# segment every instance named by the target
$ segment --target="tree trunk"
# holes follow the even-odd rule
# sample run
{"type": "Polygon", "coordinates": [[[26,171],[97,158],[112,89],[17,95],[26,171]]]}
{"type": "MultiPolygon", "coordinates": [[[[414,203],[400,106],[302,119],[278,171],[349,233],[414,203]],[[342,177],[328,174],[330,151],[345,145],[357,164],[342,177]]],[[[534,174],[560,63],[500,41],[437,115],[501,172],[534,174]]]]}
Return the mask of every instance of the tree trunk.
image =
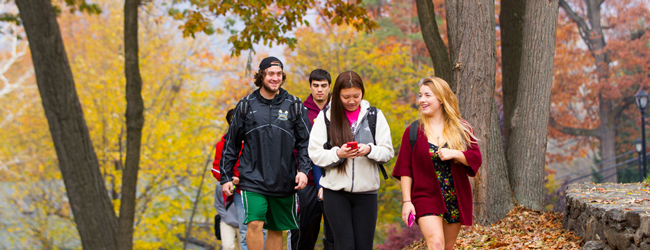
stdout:
{"type": "Polygon", "coordinates": [[[524,0],[502,0],[500,14],[501,39],[502,57],[502,82],[504,122],[504,136],[506,139],[506,148],[510,132],[510,119],[517,102],[516,94],[519,81],[520,68],[522,57],[522,47],[525,9],[526,5],[524,0]]]}
{"type": "Polygon", "coordinates": [[[100,172],[98,160],[94,150],[78,96],[75,87],[73,76],[68,61],[56,16],[50,0],[16,0],[29,42],[38,87],[44,110],[49,126],[70,204],[81,240],[84,249],[116,249],[116,235],[117,220],[102,177],[100,172]]]}
{"type": "Polygon", "coordinates": [[[456,91],[456,85],[453,79],[452,65],[449,58],[449,54],[443,40],[440,35],[436,21],[435,9],[432,0],[416,0],[416,6],[418,14],[418,18],[420,23],[423,39],[429,52],[433,65],[435,71],[435,75],[447,81],[454,92],[456,91]]]}
{"type": "Polygon", "coordinates": [[[601,164],[599,164],[599,169],[603,178],[603,182],[608,182],[617,183],[617,170],[615,167],[609,168],[617,164],[616,157],[615,145],[616,135],[616,128],[614,121],[609,117],[613,117],[614,115],[611,105],[608,105],[610,101],[602,97],[601,94],[600,101],[599,114],[601,123],[598,129],[599,130],[599,134],[601,157],[601,164]]]}
{"type": "MultiPolygon", "coordinates": [[[[504,93],[504,100],[510,100],[514,99],[515,106],[507,107],[512,113],[505,117],[506,130],[509,131],[506,144],[506,156],[508,167],[511,187],[517,203],[536,210],[544,210],[544,203],[545,158],[550,108],[550,96],[553,79],[553,65],[558,9],[557,0],[552,0],[549,5],[549,1],[526,1],[523,21],[522,44],[520,58],[507,63],[520,63],[517,84],[516,93],[504,93]]],[[[512,104],[512,100],[503,104],[506,110],[506,104],[512,104]]],[[[508,58],[504,58],[505,65],[508,58]]]]}
{"type": "Polygon", "coordinates": [[[476,211],[480,213],[479,208],[484,210],[482,217],[476,212],[476,217],[479,223],[485,225],[490,225],[504,218],[510,210],[514,207],[515,203],[513,198],[509,181],[509,175],[504,152],[497,108],[494,102],[490,120],[491,118],[489,137],[489,144],[487,149],[481,149],[487,151],[488,159],[490,159],[489,176],[489,180],[487,186],[481,191],[486,194],[485,205],[476,207],[476,211]]]}
{"type": "Polygon", "coordinates": [[[134,218],[135,214],[137,184],[140,156],[142,131],[144,120],[143,112],[144,108],[143,99],[141,93],[142,85],[142,81],[139,69],[138,44],[138,9],[140,2],[139,0],[126,0],[124,7],[124,32],[125,54],[126,96],[127,105],[125,117],[126,118],[127,132],[126,153],[125,166],[122,179],[122,190],[118,229],[118,236],[117,240],[119,249],[133,249],[134,218]]]}
{"type": "MultiPolygon", "coordinates": [[[[600,7],[603,2],[600,0],[586,0],[588,20],[591,28],[588,37],[590,50],[594,59],[599,83],[605,83],[609,81],[609,62],[610,64],[609,53],[605,49],[606,45],[602,28],[601,21],[600,7]]],[[[612,107],[607,93],[599,93],[600,102],[599,109],[601,123],[599,128],[603,134],[601,137],[601,157],[604,160],[601,165],[601,169],[616,165],[615,138],[616,133],[614,124],[608,120],[613,116],[612,107]]],[[[617,182],[616,167],[602,172],[604,182],[617,182]]]]}
{"type": "Polygon", "coordinates": [[[595,64],[597,69],[599,83],[606,82],[609,77],[609,62],[610,64],[609,52],[605,51],[606,42],[605,41],[601,21],[601,16],[600,11],[603,0],[584,0],[587,5],[588,17],[591,29],[588,37],[590,50],[595,60],[595,64]]]}
{"type": "Polygon", "coordinates": [[[454,63],[456,72],[453,79],[459,85],[457,94],[462,115],[474,127],[474,131],[479,140],[479,145],[482,150],[483,164],[476,177],[472,178],[475,207],[475,220],[480,223],[490,223],[509,212],[513,204],[510,188],[506,180],[504,155],[502,151],[501,135],[496,112],[494,98],[496,66],[496,43],[494,9],[494,2],[489,0],[469,1],[445,0],[447,16],[448,31],[451,59],[454,63]]]}

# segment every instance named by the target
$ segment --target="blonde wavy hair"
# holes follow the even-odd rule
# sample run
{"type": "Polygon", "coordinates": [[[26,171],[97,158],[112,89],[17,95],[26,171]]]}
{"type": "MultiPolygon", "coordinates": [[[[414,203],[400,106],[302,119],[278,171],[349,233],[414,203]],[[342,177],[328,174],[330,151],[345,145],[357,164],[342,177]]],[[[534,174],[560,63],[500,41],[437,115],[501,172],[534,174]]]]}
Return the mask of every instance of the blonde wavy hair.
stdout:
{"type": "MultiPolygon", "coordinates": [[[[479,140],[474,136],[472,126],[461,118],[459,109],[458,100],[456,96],[451,90],[448,83],[439,77],[428,77],[421,81],[420,86],[426,85],[431,89],[436,98],[442,102],[442,106],[444,119],[443,136],[447,142],[448,148],[462,151],[466,151],[468,146],[473,142],[477,142],[479,140]]],[[[421,107],[419,108],[420,114],[420,127],[428,138],[433,138],[434,136],[433,131],[431,131],[428,120],[424,117],[421,107]]]]}

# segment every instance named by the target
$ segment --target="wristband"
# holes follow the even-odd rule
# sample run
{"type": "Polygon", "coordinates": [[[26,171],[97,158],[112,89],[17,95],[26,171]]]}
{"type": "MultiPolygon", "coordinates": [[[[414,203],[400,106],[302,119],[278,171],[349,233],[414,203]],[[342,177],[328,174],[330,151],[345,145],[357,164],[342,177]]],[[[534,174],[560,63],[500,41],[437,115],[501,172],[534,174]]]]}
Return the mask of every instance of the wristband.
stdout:
{"type": "Polygon", "coordinates": [[[403,204],[409,202],[411,202],[411,200],[406,200],[408,201],[403,201],[403,204]]]}

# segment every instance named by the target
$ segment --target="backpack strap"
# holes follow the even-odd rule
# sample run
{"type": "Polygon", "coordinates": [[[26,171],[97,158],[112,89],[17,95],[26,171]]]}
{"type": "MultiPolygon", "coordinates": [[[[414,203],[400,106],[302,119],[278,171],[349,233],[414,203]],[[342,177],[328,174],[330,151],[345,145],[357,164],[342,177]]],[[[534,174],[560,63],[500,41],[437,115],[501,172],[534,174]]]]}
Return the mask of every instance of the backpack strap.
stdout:
{"type": "Polygon", "coordinates": [[[332,147],[330,135],[330,121],[327,116],[326,114],[327,110],[328,112],[329,106],[327,106],[322,110],[326,127],[327,136],[327,140],[325,144],[323,144],[323,148],[326,149],[331,149],[332,147]]]}
{"type": "MultiPolygon", "coordinates": [[[[326,127],[327,141],[323,144],[323,148],[328,150],[332,148],[330,135],[329,131],[330,127],[330,121],[327,117],[326,113],[329,108],[329,106],[327,106],[322,110],[326,127]]],[[[326,176],[326,172],[324,168],[322,171],[322,177],[324,177],[326,176]]]]}
{"type": "Polygon", "coordinates": [[[250,95],[245,96],[247,97],[242,98],[241,107],[241,116],[242,114],[245,119],[246,117],[249,105],[249,99],[250,95]]]}
{"type": "Polygon", "coordinates": [[[419,127],[419,120],[416,120],[412,122],[410,126],[410,132],[409,139],[411,147],[412,148],[413,148],[417,140],[417,134],[419,127]]]}
{"type": "Polygon", "coordinates": [[[376,133],[377,112],[377,108],[375,107],[369,107],[368,109],[368,113],[367,117],[370,130],[372,135],[373,141],[373,143],[377,144],[376,143],[375,137],[376,133]]]}
{"type": "MultiPolygon", "coordinates": [[[[376,133],[377,113],[377,108],[375,107],[369,107],[367,117],[370,130],[372,135],[374,145],[375,144],[376,146],[376,141],[375,137],[376,133]]],[[[382,165],[384,164],[377,164],[380,169],[385,180],[387,180],[388,176],[384,166],[382,165]]]]}
{"type": "Polygon", "coordinates": [[[302,101],[296,97],[295,96],[291,96],[293,97],[292,104],[292,108],[296,117],[300,117],[302,108],[302,101]]]}

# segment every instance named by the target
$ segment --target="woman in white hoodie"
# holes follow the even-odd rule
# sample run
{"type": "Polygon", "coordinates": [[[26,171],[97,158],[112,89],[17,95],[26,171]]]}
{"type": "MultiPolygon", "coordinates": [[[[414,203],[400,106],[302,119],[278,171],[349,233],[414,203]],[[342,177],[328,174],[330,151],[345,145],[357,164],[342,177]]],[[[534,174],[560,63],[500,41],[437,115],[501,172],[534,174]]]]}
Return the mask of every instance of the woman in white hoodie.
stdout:
{"type": "Polygon", "coordinates": [[[333,232],[336,249],[352,249],[361,250],[372,249],[377,217],[377,194],[380,184],[378,165],[389,161],[394,155],[389,126],[382,112],[377,109],[376,116],[376,131],[374,139],[367,120],[370,104],[363,99],[365,92],[362,80],[358,74],[352,71],[342,72],[337,78],[333,91],[330,106],[321,112],[314,123],[310,136],[309,155],[313,163],[324,168],[324,175],[319,181],[324,190],[322,195],[324,210],[333,232]],[[329,132],[326,123],[326,119],[330,121],[329,132]],[[353,147],[355,141],[357,146],[353,147]]]}

